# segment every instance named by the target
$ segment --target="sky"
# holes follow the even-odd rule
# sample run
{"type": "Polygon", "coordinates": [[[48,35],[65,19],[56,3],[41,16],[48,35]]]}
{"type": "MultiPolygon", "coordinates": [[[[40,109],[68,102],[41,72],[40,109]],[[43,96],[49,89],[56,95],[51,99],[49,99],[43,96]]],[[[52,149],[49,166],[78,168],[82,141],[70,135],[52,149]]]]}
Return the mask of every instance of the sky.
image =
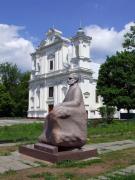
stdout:
{"type": "Polygon", "coordinates": [[[8,61],[14,63],[18,65],[20,69],[25,70],[31,70],[31,59],[30,54],[45,36],[45,32],[47,32],[49,28],[54,27],[62,31],[64,37],[70,37],[74,35],[81,24],[85,31],[87,35],[92,36],[91,49],[91,57],[94,62],[101,63],[105,61],[107,55],[111,56],[111,55],[116,53],[117,50],[121,51],[122,49],[123,35],[129,31],[131,25],[134,25],[135,19],[135,0],[0,0],[0,63],[8,61]]]}

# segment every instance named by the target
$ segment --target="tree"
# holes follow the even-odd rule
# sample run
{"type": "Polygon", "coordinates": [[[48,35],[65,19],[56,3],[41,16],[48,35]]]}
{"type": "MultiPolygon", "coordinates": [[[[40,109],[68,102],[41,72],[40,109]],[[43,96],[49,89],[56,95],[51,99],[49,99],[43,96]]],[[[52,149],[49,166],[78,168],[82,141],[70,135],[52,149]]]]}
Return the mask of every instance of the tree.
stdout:
{"type": "Polygon", "coordinates": [[[6,117],[10,116],[14,116],[13,111],[13,110],[15,107],[14,101],[12,99],[9,93],[5,91],[7,90],[6,89],[4,85],[0,84],[0,117],[6,116],[6,117]]]}
{"type": "MultiPolygon", "coordinates": [[[[9,108],[8,111],[9,113],[6,114],[4,108],[1,109],[1,114],[4,116],[26,116],[28,107],[28,83],[30,75],[30,72],[23,72],[23,73],[18,69],[17,65],[15,65],[8,63],[2,63],[0,66],[1,86],[5,87],[4,88],[4,91],[2,88],[1,95],[1,102],[4,103],[4,101],[8,103],[6,104],[12,105],[12,108],[9,108]]],[[[4,107],[4,106],[5,105],[1,106],[4,107]]]]}
{"type": "Polygon", "coordinates": [[[20,79],[20,83],[18,84],[17,91],[18,92],[16,96],[16,106],[17,104],[16,115],[19,116],[27,116],[28,104],[28,86],[29,86],[28,82],[30,78],[30,72],[24,72],[26,73],[22,73],[20,79]]]}
{"type": "Polygon", "coordinates": [[[127,49],[128,50],[135,50],[135,26],[131,26],[130,28],[130,32],[129,32],[124,35],[125,39],[124,44],[123,42],[123,47],[127,49]]]}
{"type": "Polygon", "coordinates": [[[119,111],[122,108],[127,109],[128,111],[135,108],[135,52],[129,52],[125,51],[120,53],[118,51],[116,55],[115,55],[111,57],[107,57],[107,59],[105,63],[101,65],[99,72],[99,77],[97,83],[97,90],[98,94],[102,96],[104,104],[108,105],[109,106],[116,106],[119,111]]]}
{"type": "Polygon", "coordinates": [[[1,82],[5,87],[7,92],[8,91],[12,97],[13,95],[14,97],[14,95],[16,92],[16,88],[18,84],[20,81],[20,75],[21,75],[20,71],[17,67],[17,65],[14,65],[10,63],[7,62],[5,63],[0,64],[0,72],[1,78],[1,82]]]}

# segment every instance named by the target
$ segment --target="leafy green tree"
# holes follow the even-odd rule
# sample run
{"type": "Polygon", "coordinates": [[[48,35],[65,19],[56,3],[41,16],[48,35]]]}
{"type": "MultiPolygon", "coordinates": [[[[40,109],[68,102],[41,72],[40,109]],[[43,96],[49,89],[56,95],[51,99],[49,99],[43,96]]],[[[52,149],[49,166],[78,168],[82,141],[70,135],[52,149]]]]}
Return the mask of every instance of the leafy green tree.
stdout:
{"type": "Polygon", "coordinates": [[[28,104],[28,86],[29,86],[28,82],[30,78],[30,72],[26,72],[21,74],[20,83],[18,84],[17,91],[18,92],[16,96],[16,106],[17,104],[16,115],[19,116],[27,116],[28,104]]]}
{"type": "Polygon", "coordinates": [[[135,108],[135,52],[129,52],[126,51],[121,53],[117,52],[117,54],[111,57],[107,57],[107,59],[105,63],[101,65],[99,72],[99,77],[97,83],[97,90],[98,94],[102,96],[104,104],[108,105],[109,106],[116,106],[119,111],[122,108],[127,109],[128,111],[135,108]]]}
{"type": "Polygon", "coordinates": [[[0,82],[2,87],[3,85],[4,89],[4,91],[2,88],[1,93],[1,103],[3,104],[1,108],[1,114],[4,116],[26,116],[27,112],[28,104],[28,83],[30,75],[30,73],[29,72],[25,72],[23,73],[18,69],[17,65],[15,65],[8,63],[3,63],[1,64],[0,65],[0,72],[1,80],[0,82]],[[4,100],[7,105],[8,103],[10,108],[3,108],[4,106],[4,100]],[[5,112],[8,111],[8,113],[5,112]],[[12,104],[12,109],[11,107],[12,104]],[[7,109],[9,110],[6,110],[7,109]]]}
{"type": "Polygon", "coordinates": [[[0,117],[6,116],[4,117],[13,116],[14,116],[14,112],[13,114],[15,106],[15,105],[13,100],[10,95],[6,90],[5,86],[2,84],[0,84],[0,117]]]}
{"type": "Polygon", "coordinates": [[[135,50],[135,26],[131,26],[130,28],[130,32],[129,32],[124,35],[125,39],[124,44],[123,42],[123,47],[127,49],[128,50],[135,50]]]}
{"type": "Polygon", "coordinates": [[[0,64],[0,72],[1,78],[1,82],[5,87],[7,92],[8,91],[12,97],[13,96],[14,96],[16,92],[16,88],[18,84],[20,81],[20,76],[21,74],[18,68],[17,69],[17,65],[14,65],[10,63],[7,62],[5,63],[0,64]]]}

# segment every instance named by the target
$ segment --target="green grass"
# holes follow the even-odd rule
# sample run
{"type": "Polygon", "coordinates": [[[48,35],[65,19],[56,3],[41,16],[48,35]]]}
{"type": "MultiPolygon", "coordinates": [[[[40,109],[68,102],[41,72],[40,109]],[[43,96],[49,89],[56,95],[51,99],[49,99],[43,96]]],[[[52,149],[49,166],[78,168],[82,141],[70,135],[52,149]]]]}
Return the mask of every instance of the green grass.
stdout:
{"type": "Polygon", "coordinates": [[[130,173],[126,175],[121,175],[117,174],[115,175],[111,175],[105,176],[110,180],[135,180],[135,173],[130,173]]]}
{"type": "Polygon", "coordinates": [[[120,121],[116,120],[112,122],[114,123],[108,124],[104,123],[100,123],[95,127],[93,127],[91,123],[88,123],[88,143],[93,143],[106,142],[119,140],[130,139],[135,139],[135,121],[120,121]]]}
{"type": "Polygon", "coordinates": [[[0,127],[0,141],[4,142],[5,141],[17,142],[24,141],[32,141],[37,140],[37,138],[41,133],[43,128],[43,124],[41,123],[34,123],[30,124],[23,124],[8,126],[0,127]]]}
{"type": "Polygon", "coordinates": [[[16,175],[16,171],[11,169],[10,170],[3,172],[5,173],[0,173],[0,176],[9,176],[16,175]]]}
{"type": "Polygon", "coordinates": [[[7,151],[3,152],[0,152],[0,156],[7,156],[11,155],[11,152],[7,151]]]}
{"type": "MultiPolygon", "coordinates": [[[[93,128],[92,123],[88,123],[88,136],[87,143],[94,143],[109,142],[118,140],[131,139],[135,139],[135,121],[128,121],[124,122],[119,121],[115,121],[111,124],[109,124],[101,123],[97,124],[95,128],[94,126],[93,128]]],[[[10,126],[0,127],[0,142],[6,141],[17,142],[33,142],[37,141],[37,139],[42,132],[43,130],[43,124],[41,123],[33,123],[31,124],[24,124],[14,125],[10,126]]]]}
{"type": "Polygon", "coordinates": [[[39,178],[44,178],[46,180],[59,180],[58,176],[55,175],[49,172],[43,172],[45,173],[40,173],[28,175],[28,177],[33,179],[36,178],[36,179],[39,178]]]}
{"type": "MultiPolygon", "coordinates": [[[[65,180],[73,180],[71,179],[78,180],[87,180],[91,178],[91,176],[86,174],[82,175],[79,176],[73,173],[67,172],[66,172],[63,174],[56,175],[49,172],[45,172],[43,173],[32,174],[27,177],[34,179],[40,178],[44,178],[46,180],[56,180],[63,179],[63,176],[65,180]]],[[[106,175],[105,177],[109,179],[110,180],[135,180],[135,175],[134,173],[130,173],[126,175],[121,175],[117,174],[113,175],[106,175]]]]}
{"type": "Polygon", "coordinates": [[[48,167],[48,164],[47,164],[43,162],[37,161],[33,162],[37,164],[41,167],[48,167]]]}
{"type": "Polygon", "coordinates": [[[80,168],[84,168],[84,167],[92,165],[93,164],[100,163],[103,161],[100,159],[94,159],[92,160],[80,161],[70,160],[66,160],[56,163],[55,167],[60,168],[77,167],[80,168]]]}
{"type": "Polygon", "coordinates": [[[69,172],[65,172],[63,175],[65,178],[70,180],[74,178],[75,176],[75,174],[69,172]]]}

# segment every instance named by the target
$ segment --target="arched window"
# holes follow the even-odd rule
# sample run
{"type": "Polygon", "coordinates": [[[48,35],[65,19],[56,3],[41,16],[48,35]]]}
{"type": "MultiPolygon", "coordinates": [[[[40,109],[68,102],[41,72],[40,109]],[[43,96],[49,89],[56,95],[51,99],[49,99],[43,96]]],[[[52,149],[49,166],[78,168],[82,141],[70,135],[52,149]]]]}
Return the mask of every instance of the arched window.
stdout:
{"type": "Polygon", "coordinates": [[[53,98],[54,96],[54,87],[49,87],[49,98],[53,98]]]}
{"type": "Polygon", "coordinates": [[[79,46],[78,44],[75,48],[76,56],[77,57],[79,57],[79,46]]]}
{"type": "Polygon", "coordinates": [[[48,67],[49,71],[53,71],[54,69],[54,63],[55,55],[54,54],[50,54],[49,56],[48,54],[48,67]]]}

